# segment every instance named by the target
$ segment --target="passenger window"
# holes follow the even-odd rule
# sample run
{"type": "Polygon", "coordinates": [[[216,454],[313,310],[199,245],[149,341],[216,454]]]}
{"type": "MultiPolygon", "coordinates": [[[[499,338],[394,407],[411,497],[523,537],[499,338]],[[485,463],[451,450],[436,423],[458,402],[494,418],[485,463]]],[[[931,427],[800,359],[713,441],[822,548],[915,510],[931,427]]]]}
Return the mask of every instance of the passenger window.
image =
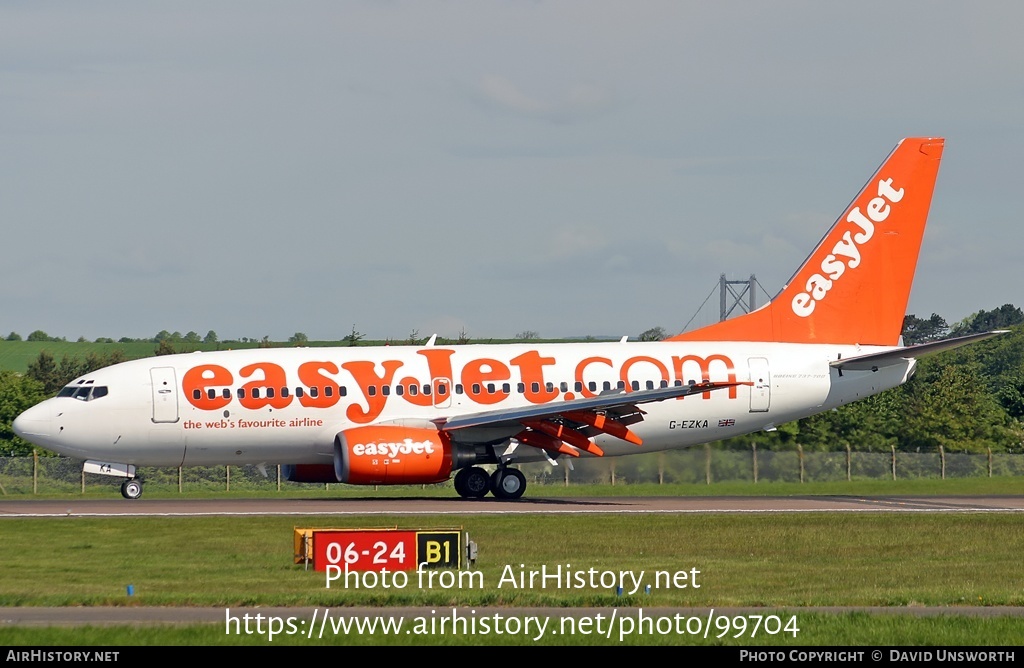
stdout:
{"type": "Polygon", "coordinates": [[[208,389],[207,394],[208,398],[212,400],[216,398],[216,392],[217,391],[212,388],[208,389]]]}
{"type": "MultiPolygon", "coordinates": [[[[198,389],[193,389],[193,400],[200,400],[202,397],[202,392],[198,389]]],[[[69,396],[73,391],[65,395],[63,390],[58,396],[69,396]]]]}
{"type": "Polygon", "coordinates": [[[395,392],[397,396],[403,396],[404,394],[404,387],[403,385],[399,385],[395,387],[395,392]]]}
{"type": "Polygon", "coordinates": [[[298,386],[295,390],[295,396],[298,398],[302,398],[304,395],[304,388],[298,386]]]}
{"type": "Polygon", "coordinates": [[[510,394],[511,390],[511,387],[509,383],[503,383],[502,388],[502,392],[505,394],[510,394]]]}
{"type": "Polygon", "coordinates": [[[309,388],[309,396],[312,398],[317,398],[319,395],[319,388],[316,386],[314,386],[309,388]]]}
{"type": "Polygon", "coordinates": [[[327,397],[332,397],[333,395],[333,387],[331,386],[325,386],[324,391],[324,396],[327,397]]]}
{"type": "Polygon", "coordinates": [[[632,381],[630,385],[632,390],[635,391],[639,390],[639,382],[635,380],[633,381],[632,381]]]}

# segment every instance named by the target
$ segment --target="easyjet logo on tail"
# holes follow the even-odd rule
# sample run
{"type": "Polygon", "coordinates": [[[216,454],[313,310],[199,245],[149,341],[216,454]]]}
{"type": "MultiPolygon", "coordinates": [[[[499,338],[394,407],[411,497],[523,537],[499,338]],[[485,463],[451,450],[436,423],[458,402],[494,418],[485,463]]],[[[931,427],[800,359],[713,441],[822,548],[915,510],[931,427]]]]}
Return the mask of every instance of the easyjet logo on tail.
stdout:
{"type": "Polygon", "coordinates": [[[793,313],[800,317],[809,317],[814,311],[817,303],[826,298],[829,292],[846,271],[855,269],[861,265],[861,247],[873,238],[876,224],[884,222],[889,216],[892,210],[891,204],[898,204],[903,198],[905,193],[903,188],[896,189],[893,185],[893,178],[878,181],[877,196],[871,199],[865,207],[866,213],[861,211],[859,206],[853,208],[844,220],[852,225],[833,247],[832,252],[823,259],[820,265],[821,272],[812,274],[807,280],[803,291],[795,295],[791,303],[793,313]]]}

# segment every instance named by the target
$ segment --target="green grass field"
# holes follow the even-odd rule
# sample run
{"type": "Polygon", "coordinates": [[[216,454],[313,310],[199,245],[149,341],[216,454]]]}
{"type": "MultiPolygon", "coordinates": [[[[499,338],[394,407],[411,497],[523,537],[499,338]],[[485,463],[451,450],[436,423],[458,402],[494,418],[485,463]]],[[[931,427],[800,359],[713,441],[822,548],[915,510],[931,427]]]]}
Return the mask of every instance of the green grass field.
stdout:
{"type": "MultiPolygon", "coordinates": [[[[801,631],[797,638],[781,635],[730,640],[737,644],[1019,644],[1024,638],[1019,618],[970,618],[956,613],[966,607],[1024,606],[1020,561],[1024,540],[1019,517],[1011,514],[899,515],[796,514],[763,516],[705,515],[587,516],[423,517],[414,522],[421,527],[463,527],[479,545],[480,587],[422,588],[412,584],[402,589],[326,587],[324,577],[293,563],[292,533],[295,526],[337,526],[340,522],[313,517],[191,518],[80,518],[0,520],[4,537],[0,547],[0,605],[265,607],[270,606],[426,606],[499,609],[504,606],[594,607],[608,611],[615,607],[754,607],[796,614],[801,631]],[[520,588],[503,579],[509,566],[513,573],[561,564],[581,570],[630,571],[649,582],[655,572],[698,571],[699,588],[664,587],[631,596],[600,589],[520,588]],[[807,606],[949,607],[948,616],[921,618],[903,615],[802,612],[807,606]],[[130,583],[135,596],[125,595],[130,583]]],[[[0,631],[0,644],[266,643],[266,638],[224,635],[223,624],[143,628],[25,628],[0,631]]],[[[330,643],[492,644],[493,637],[398,637],[352,634],[326,640],[330,643]]],[[[409,517],[345,519],[343,526],[410,526],[409,517]]],[[[675,635],[625,641],[640,644],[690,644],[694,639],[675,635]]],[[[546,637],[548,644],[591,644],[596,637],[546,637]]],[[[275,642],[304,644],[305,639],[279,637],[275,642]]]]}
{"type": "Polygon", "coordinates": [[[1024,545],[1019,516],[1011,514],[904,515],[874,514],[550,516],[518,515],[510,516],[445,516],[320,519],[316,517],[229,517],[2,519],[4,538],[0,551],[0,605],[195,605],[206,606],[283,605],[334,606],[342,605],[657,606],[977,606],[1024,605],[1020,560],[1024,545]],[[339,526],[411,526],[463,527],[480,547],[481,586],[466,588],[325,588],[324,578],[293,564],[293,527],[339,526]],[[655,589],[650,595],[618,596],[610,590],[499,586],[506,566],[518,571],[561,565],[582,569],[645,572],[650,585],[655,571],[700,571],[701,587],[655,589]],[[127,584],[134,584],[135,596],[125,597],[127,584]]]}
{"type": "MultiPolygon", "coordinates": [[[[703,639],[674,633],[606,638],[598,635],[507,635],[330,633],[322,639],[225,634],[224,624],[130,625],[0,628],[0,643],[10,645],[305,645],[625,644],[848,645],[1017,645],[1024,641],[1024,627],[1018,616],[999,614],[1002,608],[1024,605],[1024,585],[1020,563],[1024,539],[1018,514],[940,514],[936,515],[852,514],[573,516],[524,515],[351,518],[272,517],[0,519],[0,606],[199,606],[213,609],[312,606],[334,609],[361,606],[434,606],[440,610],[503,610],[509,607],[595,608],[602,611],[642,607],[653,615],[667,607],[748,607],[797,617],[800,633],[703,639]],[[296,526],[413,526],[462,527],[479,546],[480,587],[406,587],[402,589],[327,587],[324,577],[293,563],[292,533],[296,526]],[[618,595],[613,590],[516,587],[501,581],[507,566],[515,573],[560,565],[586,570],[644,572],[645,583],[656,572],[698,571],[699,588],[654,588],[650,594],[618,595]],[[824,613],[817,606],[883,606],[905,614],[824,613]],[[910,611],[927,605],[947,608],[948,614],[920,617],[910,611]],[[981,608],[995,615],[977,617],[962,612],[981,608]]],[[[1024,483],[1019,477],[867,480],[804,484],[774,482],[655,485],[533,485],[528,492],[532,497],[730,495],[1018,495],[1024,483]]],[[[230,493],[212,484],[186,491],[185,498],[303,497],[346,498],[455,496],[449,485],[396,487],[306,486],[281,492],[237,484],[230,493]]],[[[146,497],[182,498],[173,484],[150,484],[146,497]]],[[[116,487],[90,486],[87,497],[117,497],[116,487]]],[[[72,499],[83,497],[77,491],[45,496],[72,499]]],[[[6,498],[33,498],[24,492],[6,498]]]]}

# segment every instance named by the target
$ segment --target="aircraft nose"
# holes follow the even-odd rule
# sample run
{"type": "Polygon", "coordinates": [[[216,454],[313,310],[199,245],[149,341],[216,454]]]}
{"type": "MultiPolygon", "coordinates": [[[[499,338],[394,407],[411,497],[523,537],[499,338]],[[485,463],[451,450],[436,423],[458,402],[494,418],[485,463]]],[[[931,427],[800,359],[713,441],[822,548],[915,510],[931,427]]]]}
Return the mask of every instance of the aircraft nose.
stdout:
{"type": "Polygon", "coordinates": [[[52,430],[52,421],[38,405],[23,412],[15,418],[11,427],[17,436],[34,443],[43,444],[50,438],[52,430]]]}

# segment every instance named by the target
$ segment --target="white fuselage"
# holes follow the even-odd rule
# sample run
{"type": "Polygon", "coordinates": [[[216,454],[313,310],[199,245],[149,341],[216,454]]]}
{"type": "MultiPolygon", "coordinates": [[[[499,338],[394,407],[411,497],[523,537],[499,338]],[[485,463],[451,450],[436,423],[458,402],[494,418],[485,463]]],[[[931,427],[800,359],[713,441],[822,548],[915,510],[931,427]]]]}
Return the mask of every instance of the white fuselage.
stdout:
{"type": "MultiPolygon", "coordinates": [[[[872,395],[905,382],[913,372],[913,360],[876,371],[837,372],[828,362],[890,348],[818,344],[699,342],[655,342],[651,343],[607,343],[262,349],[182,354],[126,362],[88,374],[67,387],[105,390],[70,390],[23,413],[15,423],[16,432],[38,444],[67,456],[137,465],[176,466],[219,464],[330,464],[336,434],[352,427],[387,424],[429,428],[433,421],[498,409],[563,402],[611,391],[652,389],[692,381],[742,381],[751,383],[688,397],[641,404],[644,418],[629,427],[644,441],[641,447],[605,434],[593,439],[608,457],[684,447],[765,429],[872,395]]],[[[508,461],[544,460],[544,451],[521,445],[508,451],[508,461]]],[[[456,439],[481,441],[489,436],[484,430],[456,439]]]]}

